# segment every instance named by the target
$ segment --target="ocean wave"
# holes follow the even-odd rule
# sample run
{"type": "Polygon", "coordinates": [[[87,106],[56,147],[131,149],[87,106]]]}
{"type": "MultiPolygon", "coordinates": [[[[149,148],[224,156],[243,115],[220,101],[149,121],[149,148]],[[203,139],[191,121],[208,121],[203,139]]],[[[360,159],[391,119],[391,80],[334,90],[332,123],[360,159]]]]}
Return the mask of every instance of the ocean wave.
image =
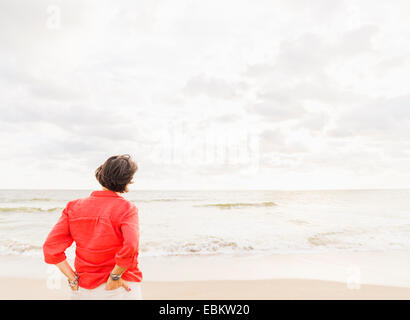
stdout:
{"type": "MultiPolygon", "coordinates": [[[[154,241],[142,244],[141,249],[141,253],[147,256],[175,256],[198,255],[241,253],[249,253],[254,251],[254,247],[250,245],[242,245],[234,241],[230,241],[217,238],[210,238],[210,239],[198,241],[190,241],[168,245],[163,245],[167,242],[154,242],[154,241]]],[[[0,254],[13,255],[37,256],[42,254],[42,246],[35,245],[12,240],[2,240],[0,243],[0,254]]]]}
{"type": "Polygon", "coordinates": [[[28,201],[54,201],[53,199],[49,198],[32,198],[30,199],[26,200],[28,201]]]}
{"type": "Polygon", "coordinates": [[[153,242],[149,242],[142,245],[141,251],[146,255],[172,255],[170,256],[179,255],[192,255],[215,254],[237,253],[242,252],[249,252],[255,249],[250,245],[242,245],[234,241],[225,240],[218,238],[209,238],[209,239],[198,241],[191,241],[180,243],[176,243],[172,245],[164,246],[163,243],[153,242]]]}
{"type": "Polygon", "coordinates": [[[2,198],[1,201],[4,202],[14,203],[31,202],[37,202],[35,201],[42,202],[61,201],[61,200],[54,199],[48,198],[36,197],[32,197],[34,198],[21,198],[13,199],[2,198]]]}
{"type": "Polygon", "coordinates": [[[310,224],[308,221],[300,220],[302,219],[291,219],[293,220],[288,220],[290,223],[301,226],[306,226],[310,224]]]}
{"type": "Polygon", "coordinates": [[[131,202],[139,203],[143,203],[160,202],[169,202],[190,201],[192,200],[178,199],[132,199],[131,202]]]}
{"type": "Polygon", "coordinates": [[[196,205],[196,207],[215,207],[221,209],[231,209],[253,207],[270,207],[277,206],[277,204],[273,202],[260,202],[256,203],[224,203],[210,204],[200,205],[196,205]]]}
{"type": "Polygon", "coordinates": [[[318,247],[322,246],[323,247],[333,247],[338,249],[359,248],[361,247],[361,244],[355,236],[360,235],[362,232],[357,231],[357,232],[350,230],[346,230],[342,231],[328,232],[318,233],[308,238],[308,242],[312,245],[318,247]]]}
{"type": "Polygon", "coordinates": [[[2,207],[4,208],[0,208],[0,214],[1,212],[8,213],[16,212],[21,213],[27,213],[42,212],[42,213],[59,211],[60,210],[65,209],[61,207],[56,207],[44,209],[45,208],[35,207],[2,207]]]}
{"type": "Polygon", "coordinates": [[[19,255],[23,254],[24,255],[30,255],[28,256],[36,255],[40,255],[42,252],[42,246],[34,245],[21,242],[13,240],[4,240],[0,241],[0,253],[4,254],[19,255]]]}

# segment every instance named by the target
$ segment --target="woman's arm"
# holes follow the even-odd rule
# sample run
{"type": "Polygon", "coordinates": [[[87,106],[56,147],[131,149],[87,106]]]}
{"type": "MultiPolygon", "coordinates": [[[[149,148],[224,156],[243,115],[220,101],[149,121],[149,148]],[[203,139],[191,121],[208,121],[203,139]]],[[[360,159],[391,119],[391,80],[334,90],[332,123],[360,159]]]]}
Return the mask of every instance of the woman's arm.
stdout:
{"type": "MultiPolygon", "coordinates": [[[[127,291],[131,291],[131,287],[130,289],[129,287],[122,278],[117,279],[119,280],[113,280],[111,277],[111,273],[110,276],[107,281],[105,290],[114,290],[120,287],[124,287],[127,291]]],[[[111,272],[112,274],[117,275],[122,275],[126,269],[120,266],[116,265],[115,266],[111,272]]]]}
{"type": "MultiPolygon", "coordinates": [[[[138,209],[134,206],[132,206],[131,210],[121,219],[120,226],[121,231],[124,239],[122,248],[118,251],[115,257],[116,264],[114,268],[111,273],[115,275],[122,275],[126,269],[130,268],[135,262],[138,255],[139,245],[139,230],[138,209]]],[[[113,290],[118,288],[122,286],[129,291],[131,290],[121,278],[117,280],[113,280],[110,274],[106,287],[106,290],[113,290]]]]}
{"type": "MultiPolygon", "coordinates": [[[[78,280],[76,273],[73,270],[67,261],[68,260],[65,260],[61,262],[56,264],[56,265],[59,269],[68,279],[68,280],[73,282],[77,280],[78,280]]],[[[78,289],[78,282],[76,285],[70,286],[72,290],[77,291],[78,289]]]]}
{"type": "Polygon", "coordinates": [[[58,221],[48,235],[46,240],[43,245],[43,249],[44,257],[45,262],[49,264],[57,264],[65,260],[66,260],[65,250],[72,245],[73,239],[70,232],[68,220],[68,205],[67,205],[58,221]]]}
{"type": "Polygon", "coordinates": [[[120,229],[123,236],[123,244],[120,250],[116,253],[115,258],[116,265],[127,269],[134,265],[135,262],[138,255],[139,247],[139,227],[138,210],[134,204],[130,211],[126,214],[122,218],[120,222],[120,229]]]}
{"type": "MultiPolygon", "coordinates": [[[[72,244],[73,240],[70,233],[68,221],[68,204],[63,211],[61,216],[58,221],[49,234],[43,246],[44,259],[46,263],[51,264],[55,264],[63,274],[67,277],[69,281],[75,281],[76,277],[76,274],[66,260],[65,250],[72,244]]],[[[74,286],[69,286],[74,290],[78,290],[78,284],[74,286]]]]}

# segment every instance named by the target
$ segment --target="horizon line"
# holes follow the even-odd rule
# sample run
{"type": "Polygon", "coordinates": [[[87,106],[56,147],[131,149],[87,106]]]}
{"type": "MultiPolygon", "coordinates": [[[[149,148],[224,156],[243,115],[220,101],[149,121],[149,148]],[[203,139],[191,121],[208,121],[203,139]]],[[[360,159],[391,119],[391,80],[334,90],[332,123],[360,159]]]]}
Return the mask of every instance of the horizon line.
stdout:
{"type": "MultiPolygon", "coordinates": [[[[328,188],[330,189],[323,188],[301,189],[228,189],[166,189],[133,189],[128,192],[143,191],[292,191],[296,192],[301,191],[369,191],[404,190],[410,190],[410,186],[409,188],[328,188]]],[[[28,188],[0,188],[0,191],[89,191],[100,190],[93,188],[38,188],[34,189],[28,188]]]]}

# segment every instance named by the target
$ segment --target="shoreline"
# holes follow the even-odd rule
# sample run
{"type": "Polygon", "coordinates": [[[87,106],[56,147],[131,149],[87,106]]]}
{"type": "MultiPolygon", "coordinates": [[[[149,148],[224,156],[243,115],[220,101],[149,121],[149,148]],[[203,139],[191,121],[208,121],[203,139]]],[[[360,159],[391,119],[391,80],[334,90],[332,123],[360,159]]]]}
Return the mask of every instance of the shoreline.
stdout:
{"type": "MultiPolygon", "coordinates": [[[[144,299],[194,300],[198,299],[217,300],[231,299],[290,300],[389,299],[410,300],[410,251],[393,251],[391,252],[337,252],[319,253],[277,254],[266,256],[199,256],[183,257],[179,256],[151,257],[140,255],[139,266],[143,273],[142,291],[144,299]]],[[[10,257],[0,256],[0,299],[41,299],[69,299],[70,290],[64,277],[55,266],[45,264],[40,257],[30,257],[16,256],[10,257]]]]}
{"type": "MultiPolygon", "coordinates": [[[[139,266],[143,274],[143,281],[156,282],[164,282],[246,280],[295,279],[320,280],[327,281],[344,282],[353,277],[362,284],[410,288],[410,251],[394,251],[390,252],[336,252],[258,255],[212,256],[166,256],[154,257],[141,255],[139,259],[139,266]]],[[[0,278],[21,278],[21,274],[30,279],[44,279],[52,277],[63,277],[55,266],[46,264],[41,256],[14,256],[0,256],[0,278]]],[[[68,261],[73,267],[73,258],[68,255],[68,261]]]]}
{"type": "MultiPolygon", "coordinates": [[[[294,279],[270,279],[268,280],[231,280],[197,281],[180,281],[166,282],[142,281],[142,294],[144,300],[230,300],[239,300],[243,299],[252,300],[352,300],[410,300],[410,288],[404,288],[389,286],[363,285],[359,287],[349,289],[346,283],[318,280],[294,279]]],[[[8,278],[0,278],[0,299],[13,300],[66,300],[70,298],[70,290],[63,280],[58,288],[51,289],[47,287],[47,281],[38,279],[8,278]]]]}

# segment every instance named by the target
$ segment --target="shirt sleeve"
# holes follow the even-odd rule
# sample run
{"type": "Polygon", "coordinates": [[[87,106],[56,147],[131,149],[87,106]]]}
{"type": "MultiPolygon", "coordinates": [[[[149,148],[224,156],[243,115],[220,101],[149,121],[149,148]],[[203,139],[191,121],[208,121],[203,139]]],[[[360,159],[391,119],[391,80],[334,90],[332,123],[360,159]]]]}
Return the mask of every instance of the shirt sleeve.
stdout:
{"type": "Polygon", "coordinates": [[[43,246],[44,261],[49,264],[58,264],[66,259],[65,250],[70,247],[73,241],[70,231],[68,221],[68,204],[63,211],[61,216],[51,231],[48,235],[45,242],[43,246]]]}
{"type": "Polygon", "coordinates": [[[123,237],[123,245],[121,249],[117,252],[115,257],[115,261],[117,265],[126,269],[130,268],[134,263],[138,257],[139,245],[139,225],[138,210],[134,205],[129,212],[123,216],[120,222],[120,227],[123,237]]]}

